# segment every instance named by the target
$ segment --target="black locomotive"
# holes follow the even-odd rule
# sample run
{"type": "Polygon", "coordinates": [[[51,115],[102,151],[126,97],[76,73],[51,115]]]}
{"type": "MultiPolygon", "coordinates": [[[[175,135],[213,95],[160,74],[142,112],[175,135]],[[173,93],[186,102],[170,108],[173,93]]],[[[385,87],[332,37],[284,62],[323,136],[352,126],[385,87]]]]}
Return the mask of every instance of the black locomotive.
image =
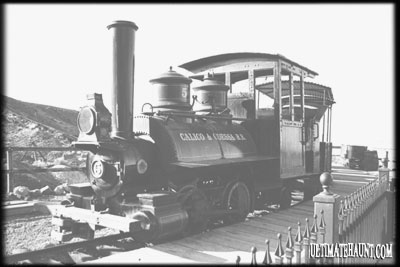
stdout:
{"type": "MultiPolygon", "coordinates": [[[[79,137],[74,146],[91,152],[87,162],[87,174],[91,185],[71,185],[70,201],[78,208],[93,210],[141,221],[141,230],[135,235],[139,239],[150,240],[188,231],[201,231],[211,221],[217,218],[229,223],[242,220],[255,209],[262,209],[265,204],[277,203],[283,208],[290,206],[292,190],[302,190],[307,199],[320,190],[319,176],[322,172],[330,170],[331,149],[330,136],[330,118],[333,96],[329,87],[303,81],[308,77],[313,78],[317,73],[280,55],[257,53],[238,53],[218,55],[189,62],[178,66],[194,73],[187,78],[172,69],[149,81],[157,96],[157,101],[143,104],[142,113],[134,116],[133,112],[134,84],[134,47],[135,33],[138,28],[133,22],[117,21],[107,27],[113,34],[114,65],[111,114],[104,105],[100,94],[88,94],[88,104],[81,109],[78,117],[79,137]],[[240,95],[230,93],[234,84],[238,84],[248,79],[248,92],[240,95]],[[264,99],[269,99],[271,106],[263,106],[264,99]],[[267,81],[258,84],[261,77],[267,81]]],[[[86,217],[80,220],[90,222],[86,217]]]]}

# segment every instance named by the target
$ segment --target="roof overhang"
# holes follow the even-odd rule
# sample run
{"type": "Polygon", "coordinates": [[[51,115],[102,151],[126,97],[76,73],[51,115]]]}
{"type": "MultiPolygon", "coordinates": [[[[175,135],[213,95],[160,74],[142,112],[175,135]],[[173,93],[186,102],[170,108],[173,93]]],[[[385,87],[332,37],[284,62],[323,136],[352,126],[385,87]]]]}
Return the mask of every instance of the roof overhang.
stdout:
{"type": "Polygon", "coordinates": [[[319,74],[314,71],[299,64],[281,55],[277,54],[276,55],[263,53],[227,53],[203,58],[185,63],[179,66],[180,67],[189,71],[195,74],[191,78],[202,80],[204,75],[208,72],[214,73],[214,77],[222,81],[225,81],[225,73],[231,73],[231,82],[234,83],[241,80],[248,79],[248,70],[254,70],[254,76],[256,77],[269,75],[273,75],[273,70],[277,62],[281,62],[281,74],[286,75],[293,73],[297,75],[304,75],[304,77],[310,77],[312,78],[319,74]]]}

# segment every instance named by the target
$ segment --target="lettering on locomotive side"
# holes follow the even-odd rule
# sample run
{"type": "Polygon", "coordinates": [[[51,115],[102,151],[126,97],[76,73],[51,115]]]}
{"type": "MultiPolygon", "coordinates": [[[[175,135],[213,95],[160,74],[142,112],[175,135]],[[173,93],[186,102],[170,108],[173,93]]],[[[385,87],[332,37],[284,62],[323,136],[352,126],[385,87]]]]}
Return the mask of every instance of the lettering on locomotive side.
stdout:
{"type": "Polygon", "coordinates": [[[186,141],[203,141],[207,138],[201,133],[179,133],[181,140],[186,141]]]}
{"type": "Polygon", "coordinates": [[[207,141],[205,140],[211,141],[215,140],[224,141],[247,141],[246,137],[242,134],[221,133],[214,133],[211,135],[207,133],[206,134],[200,133],[179,133],[179,135],[182,141],[207,141]]]}

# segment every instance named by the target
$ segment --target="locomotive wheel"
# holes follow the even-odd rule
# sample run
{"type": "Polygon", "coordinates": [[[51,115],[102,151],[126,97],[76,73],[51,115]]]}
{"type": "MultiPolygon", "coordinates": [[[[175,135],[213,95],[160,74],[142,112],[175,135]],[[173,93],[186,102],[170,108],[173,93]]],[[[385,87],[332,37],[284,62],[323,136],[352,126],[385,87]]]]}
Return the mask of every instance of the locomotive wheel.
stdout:
{"type": "Polygon", "coordinates": [[[280,203],[279,201],[280,207],[280,209],[286,209],[290,207],[291,205],[291,189],[289,187],[285,187],[281,190],[280,203]]]}
{"type": "Polygon", "coordinates": [[[230,214],[226,216],[224,221],[227,223],[232,223],[241,221],[245,220],[245,219],[251,210],[251,195],[250,191],[248,187],[245,183],[239,181],[227,186],[224,198],[225,208],[228,210],[238,210],[238,212],[234,214],[230,214]]]}
{"type": "Polygon", "coordinates": [[[189,221],[185,231],[184,230],[184,235],[192,234],[201,232],[205,230],[208,224],[209,219],[207,215],[207,211],[209,210],[209,205],[206,197],[203,192],[194,185],[186,185],[179,190],[179,194],[178,199],[182,205],[183,209],[187,211],[189,217],[189,221]]]}

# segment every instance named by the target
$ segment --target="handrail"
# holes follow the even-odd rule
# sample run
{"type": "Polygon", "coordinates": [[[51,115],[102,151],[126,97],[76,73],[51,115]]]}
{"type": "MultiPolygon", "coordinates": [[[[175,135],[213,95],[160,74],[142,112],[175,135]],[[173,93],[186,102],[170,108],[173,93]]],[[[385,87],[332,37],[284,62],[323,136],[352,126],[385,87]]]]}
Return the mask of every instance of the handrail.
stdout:
{"type": "Polygon", "coordinates": [[[80,171],[84,171],[87,167],[79,167],[57,168],[51,168],[53,169],[39,167],[32,169],[17,169],[13,168],[13,152],[20,151],[84,151],[86,150],[76,148],[71,146],[72,147],[23,147],[11,146],[5,148],[6,154],[6,169],[1,168],[1,172],[8,174],[7,175],[7,193],[12,192],[14,188],[13,174],[22,173],[29,173],[52,172],[59,172],[80,171]]]}

